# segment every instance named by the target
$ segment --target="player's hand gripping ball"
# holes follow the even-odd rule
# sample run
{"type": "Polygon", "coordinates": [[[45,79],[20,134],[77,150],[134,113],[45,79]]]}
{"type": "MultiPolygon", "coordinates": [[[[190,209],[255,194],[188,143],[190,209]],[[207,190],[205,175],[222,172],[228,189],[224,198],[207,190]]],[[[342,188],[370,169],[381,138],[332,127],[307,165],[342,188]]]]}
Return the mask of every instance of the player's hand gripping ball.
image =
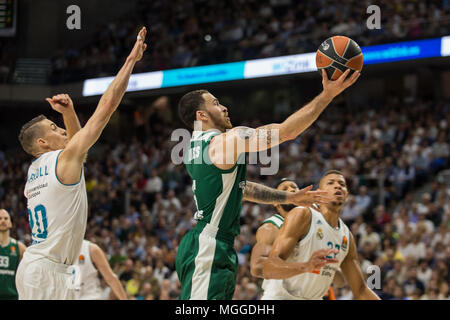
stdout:
{"type": "Polygon", "coordinates": [[[341,74],[345,72],[346,69],[351,69],[349,76],[355,71],[361,71],[363,66],[363,54],[358,44],[353,40],[344,36],[334,36],[325,40],[319,47],[316,53],[316,65],[321,73],[321,69],[325,69],[329,80],[337,80],[341,74]]]}

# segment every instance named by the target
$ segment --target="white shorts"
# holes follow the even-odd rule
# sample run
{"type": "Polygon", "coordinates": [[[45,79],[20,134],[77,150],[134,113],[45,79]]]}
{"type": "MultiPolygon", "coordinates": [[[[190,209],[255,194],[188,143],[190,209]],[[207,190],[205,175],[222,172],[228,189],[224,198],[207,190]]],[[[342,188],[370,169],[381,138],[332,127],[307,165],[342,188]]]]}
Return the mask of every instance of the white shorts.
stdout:
{"type": "Polygon", "coordinates": [[[45,258],[41,258],[37,260],[27,261],[26,254],[25,254],[17,269],[16,278],[16,285],[19,297],[19,300],[74,300],[74,290],[72,285],[74,277],[72,266],[57,263],[45,258]]]}
{"type": "Polygon", "coordinates": [[[94,289],[86,290],[87,289],[79,290],[75,291],[75,299],[78,300],[103,300],[102,292],[93,288],[94,289]]]}

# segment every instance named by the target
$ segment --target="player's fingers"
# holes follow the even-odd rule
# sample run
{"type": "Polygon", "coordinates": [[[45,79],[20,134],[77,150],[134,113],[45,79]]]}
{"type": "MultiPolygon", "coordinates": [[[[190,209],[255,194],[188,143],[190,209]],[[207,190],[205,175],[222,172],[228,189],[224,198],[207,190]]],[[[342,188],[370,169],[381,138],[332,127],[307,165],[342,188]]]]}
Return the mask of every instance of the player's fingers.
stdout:
{"type": "Polygon", "coordinates": [[[351,86],[359,77],[360,76],[360,72],[356,71],[349,77],[349,78],[345,80],[344,85],[347,87],[351,86]]]}
{"type": "Polygon", "coordinates": [[[350,71],[350,69],[347,69],[337,80],[338,82],[343,83],[345,79],[346,79],[350,71]]]}
{"type": "Polygon", "coordinates": [[[316,190],[312,190],[314,191],[308,191],[306,194],[313,196],[321,196],[326,197],[328,196],[328,192],[326,191],[316,190]]]}
{"type": "Polygon", "coordinates": [[[46,101],[49,102],[50,105],[53,105],[53,100],[50,98],[45,98],[46,101]]]}
{"type": "Polygon", "coordinates": [[[144,27],[142,27],[139,33],[139,37],[140,36],[142,41],[145,41],[146,32],[146,28],[144,27]]]}
{"type": "Polygon", "coordinates": [[[322,259],[326,259],[326,256],[330,256],[329,255],[334,253],[338,253],[338,250],[334,249],[321,249],[317,251],[316,252],[318,257],[322,259]]]}
{"type": "Polygon", "coordinates": [[[331,201],[331,199],[327,198],[314,198],[314,202],[320,204],[329,204],[331,201]]]}
{"type": "Polygon", "coordinates": [[[322,69],[322,76],[323,82],[324,84],[328,82],[328,79],[325,69],[322,69]]]}
{"type": "Polygon", "coordinates": [[[318,250],[313,254],[314,256],[319,258],[323,258],[330,253],[329,252],[330,249],[321,249],[319,250],[318,250]]]}
{"type": "Polygon", "coordinates": [[[308,186],[300,190],[299,192],[306,193],[311,190],[313,186],[311,185],[308,186]]]}
{"type": "Polygon", "coordinates": [[[361,73],[359,71],[355,71],[350,80],[351,80],[350,85],[351,85],[356,82],[356,80],[360,77],[361,73]]]}
{"type": "Polygon", "coordinates": [[[147,44],[144,43],[143,48],[144,52],[147,48],[147,44]]]}
{"type": "Polygon", "coordinates": [[[338,259],[326,259],[325,262],[325,264],[336,263],[340,262],[339,261],[338,259]]]}
{"type": "Polygon", "coordinates": [[[65,102],[64,96],[62,94],[58,94],[58,96],[57,94],[53,100],[56,102],[60,102],[65,103],[64,100],[65,102]]]}

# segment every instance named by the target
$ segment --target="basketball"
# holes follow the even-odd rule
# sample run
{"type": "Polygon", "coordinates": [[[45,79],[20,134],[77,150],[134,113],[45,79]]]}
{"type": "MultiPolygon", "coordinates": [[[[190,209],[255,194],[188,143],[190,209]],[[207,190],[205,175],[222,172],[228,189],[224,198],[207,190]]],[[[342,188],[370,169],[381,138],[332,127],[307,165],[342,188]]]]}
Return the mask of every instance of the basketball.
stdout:
{"type": "Polygon", "coordinates": [[[353,40],[345,36],[334,36],[325,40],[319,47],[316,53],[316,65],[321,73],[321,69],[325,69],[329,80],[337,80],[341,74],[345,72],[346,69],[351,68],[350,75],[355,71],[361,71],[363,66],[363,54],[358,44],[353,40]]]}

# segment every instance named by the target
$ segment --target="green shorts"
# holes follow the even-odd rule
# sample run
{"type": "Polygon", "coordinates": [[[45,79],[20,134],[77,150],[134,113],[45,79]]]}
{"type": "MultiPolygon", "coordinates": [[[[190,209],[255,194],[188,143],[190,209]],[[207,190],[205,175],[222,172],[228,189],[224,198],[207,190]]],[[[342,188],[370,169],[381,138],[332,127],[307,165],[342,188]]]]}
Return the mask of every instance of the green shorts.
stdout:
{"type": "Polygon", "coordinates": [[[176,263],[176,269],[181,285],[181,293],[179,299],[184,300],[231,300],[233,296],[235,289],[238,266],[237,255],[234,248],[234,235],[215,234],[209,224],[199,222],[196,227],[188,232],[181,241],[177,252],[176,263]]]}

